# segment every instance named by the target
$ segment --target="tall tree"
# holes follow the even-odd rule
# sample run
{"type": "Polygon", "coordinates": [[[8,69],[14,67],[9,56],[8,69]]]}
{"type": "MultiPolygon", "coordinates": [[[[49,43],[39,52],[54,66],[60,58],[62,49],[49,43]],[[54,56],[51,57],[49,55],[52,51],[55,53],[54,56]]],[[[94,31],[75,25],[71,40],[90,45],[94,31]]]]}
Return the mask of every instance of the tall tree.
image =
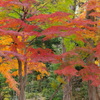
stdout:
{"type": "MultiPolygon", "coordinates": [[[[99,14],[98,9],[100,9],[99,6],[98,8],[99,2],[97,1],[89,0],[87,7],[87,11],[86,18],[91,20],[94,21],[98,21],[100,20],[96,18],[100,15],[99,14]],[[92,9],[91,7],[92,5],[92,9]],[[95,15],[94,16],[94,14],[95,14],[95,15]]],[[[89,100],[95,100],[93,99],[98,100],[100,99],[100,95],[99,86],[98,87],[92,86],[91,85],[91,81],[88,82],[88,88],[89,86],[88,90],[89,96],[89,100]]],[[[88,40],[92,47],[93,47],[96,45],[94,44],[95,42],[96,41],[90,38],[88,40]]],[[[98,27],[98,24],[94,26],[90,26],[93,27],[98,27]]],[[[100,31],[96,32],[96,36],[100,35],[97,33],[100,31]]],[[[96,60],[99,60],[99,57],[97,57],[96,60]]],[[[97,64],[98,66],[100,65],[98,64],[97,64]]],[[[99,41],[99,38],[98,39],[99,41]]],[[[99,63],[99,62],[98,61],[98,63],[99,63]]]]}
{"type": "Polygon", "coordinates": [[[36,5],[39,3],[34,0],[30,1],[24,0],[19,1],[15,0],[7,0],[9,1],[2,0],[1,2],[0,0],[1,11],[2,11],[6,12],[5,16],[2,16],[0,26],[0,57],[0,72],[7,78],[6,82],[9,83],[9,86],[14,89],[17,93],[18,97],[19,100],[25,100],[25,87],[27,79],[27,74],[34,70],[41,73],[40,74],[37,78],[41,78],[42,77],[46,74],[48,74],[47,70],[46,72],[46,67],[44,63],[41,62],[52,62],[56,60],[55,57],[56,57],[52,51],[53,50],[40,48],[35,48],[31,45],[35,38],[43,35],[42,33],[38,32],[41,29],[34,22],[30,24],[28,24],[28,22],[26,19],[30,16],[32,16],[34,10],[32,10],[34,5],[36,5]],[[18,84],[13,78],[13,74],[14,76],[18,75],[19,80],[18,84]],[[15,69],[18,71],[13,72],[10,70],[15,69]],[[30,36],[33,36],[32,40],[31,38],[30,40],[30,36]]]}

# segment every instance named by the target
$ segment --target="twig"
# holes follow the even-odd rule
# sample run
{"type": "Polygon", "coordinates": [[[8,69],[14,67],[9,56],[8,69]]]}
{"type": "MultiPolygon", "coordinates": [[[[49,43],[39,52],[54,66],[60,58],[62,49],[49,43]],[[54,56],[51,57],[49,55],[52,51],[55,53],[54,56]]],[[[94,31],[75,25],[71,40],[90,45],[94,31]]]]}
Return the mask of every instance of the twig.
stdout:
{"type": "Polygon", "coordinates": [[[58,87],[55,91],[51,96],[49,100],[52,100],[57,92],[59,91],[59,89],[63,83],[60,83],[58,87]]]}

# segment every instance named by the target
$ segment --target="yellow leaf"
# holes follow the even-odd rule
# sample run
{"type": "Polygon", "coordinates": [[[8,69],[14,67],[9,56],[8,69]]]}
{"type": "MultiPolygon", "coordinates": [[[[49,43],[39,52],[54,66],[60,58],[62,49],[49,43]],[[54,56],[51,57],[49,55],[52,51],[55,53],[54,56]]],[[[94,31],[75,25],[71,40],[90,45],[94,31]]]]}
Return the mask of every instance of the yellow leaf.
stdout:
{"type": "Polygon", "coordinates": [[[58,75],[56,79],[61,83],[65,83],[65,81],[63,80],[64,79],[59,76],[58,75]]]}
{"type": "Polygon", "coordinates": [[[0,64],[2,61],[2,57],[0,57],[0,64]]]}
{"type": "Polygon", "coordinates": [[[37,80],[40,80],[41,79],[40,75],[37,75],[37,80]]]}
{"type": "Polygon", "coordinates": [[[98,60],[97,59],[94,63],[98,66],[100,66],[100,61],[98,60]]]}

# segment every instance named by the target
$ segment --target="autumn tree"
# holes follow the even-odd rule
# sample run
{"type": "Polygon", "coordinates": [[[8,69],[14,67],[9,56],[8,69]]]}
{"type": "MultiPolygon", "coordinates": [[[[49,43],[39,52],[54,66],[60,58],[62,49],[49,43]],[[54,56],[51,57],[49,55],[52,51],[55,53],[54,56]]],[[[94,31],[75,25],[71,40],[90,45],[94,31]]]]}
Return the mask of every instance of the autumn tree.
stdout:
{"type": "MultiPolygon", "coordinates": [[[[4,76],[7,80],[6,81],[12,89],[16,91],[19,100],[25,100],[25,96],[24,91],[25,93],[25,87],[27,79],[27,74],[32,72],[32,70],[34,70],[41,73],[37,77],[38,80],[47,74],[48,76],[48,72],[46,71],[46,67],[44,63],[42,62],[54,62],[56,61],[56,57],[52,51],[53,50],[41,48],[33,48],[35,47],[31,45],[34,41],[35,38],[44,35],[38,30],[41,30],[38,25],[36,25],[40,22],[36,21],[31,22],[33,23],[29,23],[26,19],[31,16],[34,15],[35,10],[32,8],[39,3],[34,0],[30,1],[24,0],[19,1],[17,0],[9,0],[5,1],[4,0],[0,1],[1,10],[2,12],[0,13],[5,15],[1,17],[0,24],[0,57],[0,71],[4,76]],[[13,77],[14,76],[16,76],[17,74],[19,78],[19,82],[16,82],[13,77]],[[16,69],[16,71],[12,72],[11,69],[16,69]],[[31,38],[29,37],[34,36],[31,38]],[[37,22],[37,24],[35,23],[37,22]]],[[[38,20],[38,18],[36,19],[38,20]]]]}

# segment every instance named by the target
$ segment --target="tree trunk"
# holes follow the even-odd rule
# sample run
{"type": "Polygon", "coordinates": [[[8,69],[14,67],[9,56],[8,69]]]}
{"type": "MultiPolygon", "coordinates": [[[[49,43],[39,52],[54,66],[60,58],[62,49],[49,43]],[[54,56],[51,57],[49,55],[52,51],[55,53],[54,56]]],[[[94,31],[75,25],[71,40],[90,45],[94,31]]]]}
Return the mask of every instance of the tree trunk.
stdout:
{"type": "Polygon", "coordinates": [[[20,59],[18,58],[17,57],[19,68],[18,67],[19,80],[19,86],[20,94],[18,96],[18,100],[26,100],[25,97],[25,88],[26,80],[27,72],[26,63],[25,61],[24,70],[24,76],[22,76],[22,71],[23,73],[22,68],[22,63],[20,59]]]}
{"type": "Polygon", "coordinates": [[[25,90],[25,86],[24,88],[23,83],[20,87],[20,93],[18,97],[18,100],[25,100],[25,91],[24,93],[25,90]]]}
{"type": "Polygon", "coordinates": [[[4,98],[1,94],[0,92],[0,100],[4,100],[4,98]]]}
{"type": "Polygon", "coordinates": [[[97,89],[100,87],[95,87],[91,85],[91,81],[89,81],[88,84],[88,90],[89,100],[100,100],[100,89],[97,89]]]}
{"type": "MultiPolygon", "coordinates": [[[[72,96],[72,85],[71,81],[66,81],[66,84],[63,85],[63,100],[71,100],[72,96]]],[[[65,76],[65,78],[66,78],[66,77],[65,76]]]]}

